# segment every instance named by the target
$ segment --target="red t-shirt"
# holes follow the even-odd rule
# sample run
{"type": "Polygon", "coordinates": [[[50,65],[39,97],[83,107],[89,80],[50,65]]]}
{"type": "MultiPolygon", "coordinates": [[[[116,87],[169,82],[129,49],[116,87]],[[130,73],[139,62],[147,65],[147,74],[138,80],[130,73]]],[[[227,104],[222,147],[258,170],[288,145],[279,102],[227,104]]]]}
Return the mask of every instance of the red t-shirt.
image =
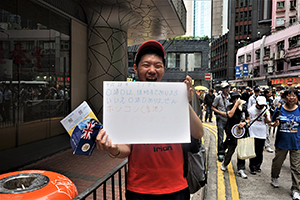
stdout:
{"type": "Polygon", "coordinates": [[[130,191],[138,193],[147,194],[167,194],[176,192],[184,189],[188,187],[186,179],[184,176],[183,167],[184,162],[182,149],[180,144],[132,144],[131,154],[128,159],[128,165],[127,188],[130,191]]]}

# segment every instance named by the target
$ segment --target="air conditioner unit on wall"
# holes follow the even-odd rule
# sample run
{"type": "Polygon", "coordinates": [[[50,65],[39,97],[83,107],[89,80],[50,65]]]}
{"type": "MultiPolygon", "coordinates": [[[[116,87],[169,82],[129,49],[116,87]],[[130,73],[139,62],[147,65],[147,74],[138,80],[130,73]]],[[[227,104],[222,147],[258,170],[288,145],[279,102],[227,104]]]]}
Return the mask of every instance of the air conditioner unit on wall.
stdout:
{"type": "Polygon", "coordinates": [[[268,67],[273,67],[273,65],[274,65],[272,60],[269,60],[268,63],[268,67]]]}
{"type": "Polygon", "coordinates": [[[281,50],[280,53],[280,59],[281,59],[285,58],[285,54],[284,50],[281,50]]]}
{"type": "Polygon", "coordinates": [[[279,58],[279,52],[277,52],[273,53],[275,54],[275,60],[278,60],[279,58]]]}
{"type": "Polygon", "coordinates": [[[272,59],[274,58],[274,54],[271,50],[270,53],[270,54],[269,58],[272,59]]]}
{"type": "Polygon", "coordinates": [[[273,66],[269,66],[271,67],[268,67],[267,72],[269,73],[273,73],[273,66]]]}

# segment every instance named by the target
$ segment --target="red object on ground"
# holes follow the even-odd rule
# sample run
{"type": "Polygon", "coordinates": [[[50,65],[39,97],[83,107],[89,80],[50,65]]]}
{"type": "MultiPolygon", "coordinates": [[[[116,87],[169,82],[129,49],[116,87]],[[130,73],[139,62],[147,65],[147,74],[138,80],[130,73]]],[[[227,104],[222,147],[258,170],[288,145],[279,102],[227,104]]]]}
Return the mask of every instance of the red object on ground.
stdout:
{"type": "Polygon", "coordinates": [[[20,171],[12,172],[0,175],[0,200],[12,199],[33,200],[31,199],[39,200],[44,199],[51,200],[49,199],[58,200],[67,200],[72,199],[78,195],[77,188],[71,180],[65,176],[61,174],[49,171],[39,170],[26,170],[20,171]]]}

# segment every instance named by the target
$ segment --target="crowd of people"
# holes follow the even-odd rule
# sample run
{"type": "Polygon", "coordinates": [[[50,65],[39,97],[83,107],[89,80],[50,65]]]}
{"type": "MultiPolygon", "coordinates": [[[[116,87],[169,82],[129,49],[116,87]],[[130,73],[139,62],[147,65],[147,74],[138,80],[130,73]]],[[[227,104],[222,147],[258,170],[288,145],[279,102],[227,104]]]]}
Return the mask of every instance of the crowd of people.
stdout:
{"type": "Polygon", "coordinates": [[[0,84],[0,122],[6,122],[12,120],[11,112],[13,103],[14,104],[16,108],[17,106],[22,107],[24,102],[35,100],[56,99],[63,99],[68,100],[69,98],[69,91],[66,87],[64,91],[62,86],[56,87],[58,88],[53,87],[49,87],[46,85],[32,85],[20,84],[20,87],[3,82],[1,83],[0,84]]]}
{"type": "MultiPolygon", "coordinates": [[[[263,162],[263,151],[273,153],[274,151],[270,146],[270,134],[275,138],[275,155],[272,161],[271,174],[271,185],[278,189],[279,184],[278,180],[282,165],[288,152],[290,156],[290,167],[292,178],[292,186],[291,188],[293,199],[300,200],[300,127],[300,111],[298,106],[300,102],[300,86],[286,88],[282,86],[270,89],[268,88],[263,89],[258,86],[253,88],[247,87],[242,90],[230,87],[229,83],[221,83],[221,89],[218,93],[214,90],[209,90],[206,94],[203,92],[199,93],[198,98],[203,98],[203,110],[206,110],[205,120],[211,122],[212,110],[216,117],[218,142],[217,146],[218,160],[222,163],[221,170],[226,171],[229,164],[237,146],[237,142],[238,138],[234,136],[232,128],[235,125],[241,129],[244,127],[245,132],[244,137],[253,137],[256,157],[249,159],[249,172],[254,175],[261,172],[261,166],[263,162]],[[224,142],[224,131],[227,136],[224,142]]],[[[245,171],[245,161],[238,158],[237,163],[238,175],[245,179],[248,177],[245,171]]],[[[198,116],[203,120],[202,114],[198,116]]]]}

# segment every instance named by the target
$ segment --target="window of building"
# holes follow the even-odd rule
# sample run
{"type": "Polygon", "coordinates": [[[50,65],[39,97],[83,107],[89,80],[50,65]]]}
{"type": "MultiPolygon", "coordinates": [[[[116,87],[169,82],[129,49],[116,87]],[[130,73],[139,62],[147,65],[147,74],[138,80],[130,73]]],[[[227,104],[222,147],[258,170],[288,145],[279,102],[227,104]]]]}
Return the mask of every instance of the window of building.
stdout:
{"type": "Polygon", "coordinates": [[[201,68],[201,67],[202,61],[201,63],[202,53],[200,52],[195,52],[194,55],[194,68],[201,68]]]}
{"type": "Polygon", "coordinates": [[[295,10],[296,8],[296,2],[297,4],[296,0],[291,0],[290,3],[290,10],[295,10]]]}
{"type": "Polygon", "coordinates": [[[243,14],[245,13],[242,12],[238,13],[240,14],[240,20],[244,20],[244,15],[243,14]]]}
{"type": "Polygon", "coordinates": [[[296,16],[290,16],[289,20],[289,24],[292,25],[296,23],[296,16]]]}
{"type": "Polygon", "coordinates": [[[235,28],[235,35],[238,35],[239,33],[239,27],[237,25],[235,28]]]}
{"type": "Polygon", "coordinates": [[[264,73],[268,73],[268,65],[266,63],[264,66],[263,64],[264,72],[264,73]]]}
{"type": "Polygon", "coordinates": [[[300,58],[294,58],[296,59],[291,59],[291,67],[298,66],[300,66],[300,58]]]}
{"type": "Polygon", "coordinates": [[[244,7],[244,0],[240,0],[240,7],[244,7]]]}
{"type": "Polygon", "coordinates": [[[247,12],[248,11],[244,11],[244,19],[247,20],[248,19],[247,12]]]}
{"type": "Polygon", "coordinates": [[[240,64],[244,63],[244,55],[240,56],[238,58],[238,64],[240,64]]]}
{"type": "Polygon", "coordinates": [[[248,12],[248,20],[251,20],[252,12],[250,9],[248,12]]]}
{"type": "Polygon", "coordinates": [[[284,17],[279,17],[277,18],[276,19],[276,26],[283,26],[285,22],[285,21],[284,17]]]}
{"type": "Polygon", "coordinates": [[[277,10],[280,9],[284,9],[285,7],[285,1],[278,1],[277,4],[277,10]]]}
{"type": "Polygon", "coordinates": [[[128,52],[128,67],[133,67],[134,63],[135,53],[131,52],[128,52]]]}
{"type": "Polygon", "coordinates": [[[167,56],[167,67],[170,68],[175,68],[176,66],[176,53],[168,53],[167,56]]]}
{"type": "Polygon", "coordinates": [[[0,82],[7,84],[13,95],[10,103],[7,108],[8,114],[6,122],[0,121],[0,126],[12,127],[17,125],[21,128],[15,129],[14,133],[17,139],[14,144],[24,143],[20,136],[29,138],[25,142],[31,141],[31,142],[60,134],[61,125],[59,121],[70,112],[70,89],[71,85],[70,68],[70,50],[69,46],[71,25],[70,27],[70,18],[51,10],[32,1],[24,1],[21,3],[9,1],[1,1],[0,18],[1,29],[0,36],[0,82]],[[28,134],[30,131],[23,130],[24,124],[29,124],[41,133],[37,137],[33,134],[28,134]]]}
{"type": "Polygon", "coordinates": [[[256,59],[260,59],[260,49],[258,49],[255,51],[256,59]]]}
{"type": "Polygon", "coordinates": [[[246,56],[246,61],[249,62],[251,61],[251,53],[247,53],[246,56]]]}
{"type": "Polygon", "coordinates": [[[269,56],[270,54],[270,46],[266,46],[265,48],[264,46],[264,56],[269,56]]]}
{"type": "Polygon", "coordinates": [[[277,43],[278,52],[281,52],[279,51],[284,50],[284,40],[277,43]]]}
{"type": "Polygon", "coordinates": [[[250,25],[248,25],[248,34],[251,34],[252,32],[252,26],[250,25]]]}
{"type": "Polygon", "coordinates": [[[239,15],[240,14],[236,13],[235,18],[235,22],[238,22],[239,20],[239,15]]]}
{"type": "Polygon", "coordinates": [[[296,47],[300,45],[300,35],[296,35],[298,36],[295,36],[291,38],[288,39],[289,43],[289,48],[291,48],[296,47]]]}
{"type": "Polygon", "coordinates": [[[248,2],[250,7],[251,5],[252,7],[252,0],[250,0],[248,2]]]}
{"type": "Polygon", "coordinates": [[[282,71],[284,68],[284,61],[280,60],[281,61],[277,61],[277,71],[282,71]]]}
{"type": "Polygon", "coordinates": [[[248,31],[248,26],[246,25],[244,25],[244,33],[245,35],[248,31]]]}

